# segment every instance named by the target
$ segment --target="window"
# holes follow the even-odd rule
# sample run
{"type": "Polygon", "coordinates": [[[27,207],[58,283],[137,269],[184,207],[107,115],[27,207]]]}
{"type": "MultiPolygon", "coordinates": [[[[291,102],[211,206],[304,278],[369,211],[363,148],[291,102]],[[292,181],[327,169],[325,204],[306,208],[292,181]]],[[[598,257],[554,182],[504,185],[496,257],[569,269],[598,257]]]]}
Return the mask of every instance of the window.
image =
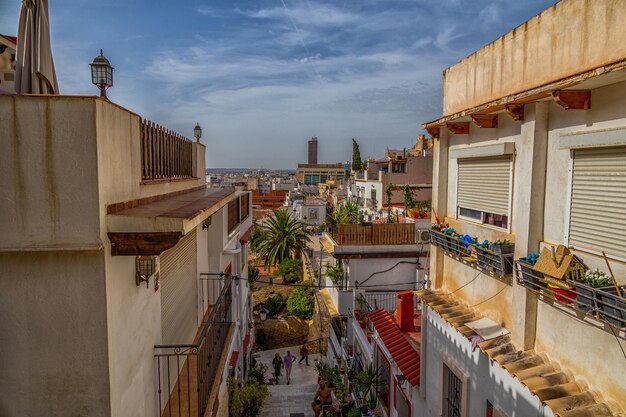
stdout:
{"type": "Polygon", "coordinates": [[[304,177],[304,181],[305,185],[311,185],[312,183],[311,179],[311,175],[305,175],[304,177]]]}
{"type": "Polygon", "coordinates": [[[443,417],[461,417],[462,399],[462,380],[445,364],[443,364],[443,402],[442,407],[443,413],[443,417]]]}
{"type": "Polygon", "coordinates": [[[458,159],[457,206],[457,215],[462,218],[502,228],[508,228],[510,199],[510,192],[512,165],[510,155],[485,158],[472,158],[458,159]]]}
{"type": "Polygon", "coordinates": [[[313,175],[312,178],[312,184],[317,185],[320,181],[320,176],[318,175],[313,175]]]}
{"type": "Polygon", "coordinates": [[[626,242],[626,147],[610,148],[578,149],[574,151],[570,212],[569,237],[569,245],[577,248],[585,248],[599,252],[604,251],[608,254],[624,257],[624,249],[626,242]]]}
{"type": "Polygon", "coordinates": [[[380,378],[378,388],[379,399],[381,403],[385,408],[387,410],[387,414],[389,414],[390,393],[390,365],[388,361],[385,357],[381,349],[379,347],[377,350],[376,364],[380,374],[380,378]]]}

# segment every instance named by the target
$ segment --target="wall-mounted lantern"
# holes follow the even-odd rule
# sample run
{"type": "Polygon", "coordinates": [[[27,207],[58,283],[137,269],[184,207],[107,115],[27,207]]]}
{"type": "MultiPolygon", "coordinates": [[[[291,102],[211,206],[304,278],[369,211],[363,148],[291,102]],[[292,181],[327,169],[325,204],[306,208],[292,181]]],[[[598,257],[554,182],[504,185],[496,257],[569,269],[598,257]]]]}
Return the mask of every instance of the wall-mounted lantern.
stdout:
{"type": "Polygon", "coordinates": [[[95,58],[91,64],[92,83],[100,89],[100,96],[108,100],[106,94],[106,90],[112,86],[113,86],[113,68],[108,60],[103,56],[103,52],[101,48],[100,55],[95,58]]]}
{"type": "Polygon", "coordinates": [[[142,282],[146,283],[147,289],[149,286],[149,278],[155,273],[156,265],[156,257],[152,256],[137,256],[136,259],[136,285],[139,286],[142,282]]]}
{"type": "Polygon", "coordinates": [[[197,142],[200,142],[200,139],[202,135],[202,130],[199,124],[200,123],[197,123],[194,129],[194,137],[196,138],[197,142]]]}
{"type": "Polygon", "coordinates": [[[260,315],[261,322],[265,322],[265,321],[267,318],[268,313],[270,312],[263,307],[262,307],[259,312],[259,317],[260,315]]]}

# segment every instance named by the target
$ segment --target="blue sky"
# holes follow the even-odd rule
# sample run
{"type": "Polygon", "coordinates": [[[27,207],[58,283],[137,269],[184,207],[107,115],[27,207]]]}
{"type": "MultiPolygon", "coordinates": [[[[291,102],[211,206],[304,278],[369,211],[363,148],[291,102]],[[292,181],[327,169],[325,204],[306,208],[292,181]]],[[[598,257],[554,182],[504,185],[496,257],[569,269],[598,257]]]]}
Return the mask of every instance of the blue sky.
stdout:
{"type": "MultiPolygon", "coordinates": [[[[247,167],[294,168],[297,162],[306,162],[306,142],[313,134],[319,137],[320,162],[337,162],[351,159],[351,137],[361,142],[361,156],[381,157],[386,146],[399,148],[411,146],[420,132],[420,123],[437,118],[441,112],[441,73],[446,68],[555,3],[555,0],[339,0],[331,2],[310,0],[201,1],[123,0],[50,0],[50,13],[52,45],[60,88],[63,94],[97,94],[90,82],[89,64],[101,48],[114,67],[115,86],[109,90],[110,100],[191,138],[193,126],[199,121],[203,128],[208,167],[247,167]]],[[[0,34],[16,34],[21,0],[0,0],[0,34]]]]}

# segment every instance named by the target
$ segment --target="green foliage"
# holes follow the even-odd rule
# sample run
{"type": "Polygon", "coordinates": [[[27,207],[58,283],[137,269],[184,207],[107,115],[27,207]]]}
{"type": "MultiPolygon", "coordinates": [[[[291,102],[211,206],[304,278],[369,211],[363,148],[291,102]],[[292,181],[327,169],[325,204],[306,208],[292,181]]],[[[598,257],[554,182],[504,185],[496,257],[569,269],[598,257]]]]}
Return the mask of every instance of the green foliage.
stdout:
{"type": "Polygon", "coordinates": [[[259,279],[260,279],[260,274],[259,269],[253,266],[249,265],[248,266],[248,281],[250,285],[251,285],[259,279]]]}
{"type": "Polygon", "coordinates": [[[356,374],[356,378],[355,385],[360,394],[361,398],[370,398],[375,397],[376,391],[381,381],[380,371],[374,367],[371,363],[368,367],[356,374]]]}
{"type": "Polygon", "coordinates": [[[334,266],[330,265],[326,265],[326,274],[336,286],[343,288],[343,286],[345,279],[345,272],[341,261],[334,266]]]}
{"type": "Polygon", "coordinates": [[[353,153],[352,158],[352,169],[356,172],[363,171],[364,167],[360,154],[360,148],[358,144],[354,138],[352,140],[353,153]]]}
{"type": "Polygon", "coordinates": [[[230,394],[229,409],[229,417],[255,417],[259,415],[265,400],[269,393],[267,385],[256,382],[250,382],[243,385],[235,378],[229,377],[228,382],[228,386],[230,394]]]}
{"type": "Polygon", "coordinates": [[[267,366],[261,363],[250,367],[248,374],[248,379],[249,383],[266,384],[265,375],[266,370],[267,372],[267,366]]]}
{"type": "Polygon", "coordinates": [[[362,222],[362,216],[359,212],[359,206],[351,202],[347,202],[337,210],[336,219],[338,224],[358,224],[362,222]]]}
{"type": "Polygon", "coordinates": [[[492,245],[511,245],[511,242],[509,240],[505,239],[503,240],[497,240],[492,243],[492,245]]]}
{"type": "Polygon", "coordinates": [[[301,259],[288,259],[281,260],[281,262],[275,272],[275,276],[282,276],[285,283],[295,283],[301,281],[303,274],[303,265],[301,259]]]}
{"type": "MultiPolygon", "coordinates": [[[[314,227],[313,232],[316,233],[320,233],[325,231],[326,227],[326,225],[325,224],[321,224],[319,225],[314,227]]],[[[327,219],[328,221],[328,218],[327,219]]]]}
{"type": "Polygon", "coordinates": [[[258,256],[264,259],[264,263],[265,267],[274,266],[280,264],[284,259],[293,258],[297,258],[310,239],[299,221],[293,217],[292,212],[284,209],[274,210],[273,215],[267,219],[261,224],[257,224],[251,237],[251,246],[258,256]]]}
{"type": "Polygon", "coordinates": [[[581,280],[585,283],[593,287],[600,287],[612,285],[613,281],[612,278],[603,271],[597,268],[593,270],[587,270],[583,279],[581,280]]]}
{"type": "Polygon", "coordinates": [[[361,413],[360,410],[356,409],[357,408],[352,408],[347,412],[346,417],[361,417],[361,413]]]}
{"type": "Polygon", "coordinates": [[[287,300],[287,309],[289,314],[305,320],[310,320],[313,316],[314,305],[312,291],[312,282],[307,282],[299,285],[292,291],[287,300]]]}
{"type": "Polygon", "coordinates": [[[264,306],[268,311],[269,316],[276,316],[284,311],[287,304],[287,298],[279,293],[277,293],[267,299],[264,304],[264,306]]]}
{"type": "Polygon", "coordinates": [[[403,189],[405,210],[416,208],[416,204],[415,200],[413,196],[413,190],[408,186],[410,185],[405,185],[403,189]]]}
{"type": "Polygon", "coordinates": [[[320,378],[329,388],[334,389],[342,383],[341,373],[340,373],[339,369],[331,367],[327,364],[318,360],[315,365],[317,371],[320,378]]]}
{"type": "Polygon", "coordinates": [[[431,204],[432,204],[431,200],[419,200],[415,202],[415,208],[422,212],[430,212],[431,210],[431,204]]]}

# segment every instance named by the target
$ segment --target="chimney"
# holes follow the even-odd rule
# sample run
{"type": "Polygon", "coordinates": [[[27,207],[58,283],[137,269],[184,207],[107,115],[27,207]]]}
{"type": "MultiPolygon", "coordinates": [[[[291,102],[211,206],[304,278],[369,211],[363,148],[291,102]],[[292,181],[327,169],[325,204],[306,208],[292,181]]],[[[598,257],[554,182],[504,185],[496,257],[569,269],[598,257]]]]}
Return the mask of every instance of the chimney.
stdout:
{"type": "Polygon", "coordinates": [[[396,293],[397,297],[397,307],[394,316],[402,332],[415,332],[416,330],[414,326],[414,303],[413,305],[414,296],[413,291],[399,291],[396,293]]]}
{"type": "Polygon", "coordinates": [[[416,146],[416,150],[418,154],[422,154],[422,153],[424,149],[424,145],[425,135],[419,133],[416,146]]]}

